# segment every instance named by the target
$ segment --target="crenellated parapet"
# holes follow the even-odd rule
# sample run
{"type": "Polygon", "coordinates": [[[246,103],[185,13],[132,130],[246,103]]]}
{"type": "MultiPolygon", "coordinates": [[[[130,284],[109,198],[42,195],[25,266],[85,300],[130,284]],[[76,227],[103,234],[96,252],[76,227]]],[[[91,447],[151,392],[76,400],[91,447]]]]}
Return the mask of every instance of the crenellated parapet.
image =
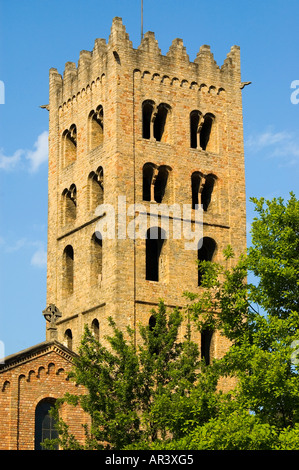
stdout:
{"type": "Polygon", "coordinates": [[[108,43],[103,39],[96,39],[92,51],[81,50],[77,66],[74,62],[67,62],[62,76],[55,68],[50,69],[50,101],[60,106],[77,97],[89,87],[95,86],[101,82],[103,76],[118,67],[117,71],[118,77],[126,69],[126,74],[130,68],[132,75],[135,70],[140,71],[142,77],[150,77],[162,83],[185,87],[192,89],[208,91],[215,90],[217,94],[222,91],[241,89],[240,62],[240,49],[237,45],[232,47],[221,67],[216,63],[209,45],[202,45],[194,61],[190,61],[182,40],[178,38],[174,39],[167,53],[163,55],[153,32],[146,32],[138,48],[134,49],[121,19],[116,16],[113,21],[108,43]]]}
{"type": "Polygon", "coordinates": [[[158,41],[156,40],[154,32],[150,32],[145,33],[145,34],[138,49],[143,54],[145,54],[150,55],[154,57],[158,57],[162,56],[161,51],[158,44],[158,41]]]}

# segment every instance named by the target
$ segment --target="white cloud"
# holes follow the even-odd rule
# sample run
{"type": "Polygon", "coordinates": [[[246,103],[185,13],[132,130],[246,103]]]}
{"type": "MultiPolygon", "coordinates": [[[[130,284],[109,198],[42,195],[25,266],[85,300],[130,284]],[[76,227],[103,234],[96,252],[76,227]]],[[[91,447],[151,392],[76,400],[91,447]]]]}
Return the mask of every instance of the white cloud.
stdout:
{"type": "MultiPolygon", "coordinates": [[[[14,244],[10,245],[7,244],[5,247],[5,251],[8,253],[11,253],[19,251],[21,249],[26,246],[27,242],[28,241],[24,238],[17,240],[14,244]]],[[[4,241],[3,242],[4,244],[4,241]]]]}
{"type": "Polygon", "coordinates": [[[0,150],[0,169],[2,169],[8,171],[12,170],[20,163],[21,157],[24,152],[23,150],[18,150],[11,156],[7,156],[2,153],[2,150],[0,150]]]}
{"type": "Polygon", "coordinates": [[[45,131],[43,133],[39,135],[34,145],[35,150],[33,151],[28,151],[26,155],[26,160],[27,158],[30,162],[30,170],[33,172],[37,171],[40,165],[48,160],[48,133],[49,132],[45,131]]]}
{"type": "Polygon", "coordinates": [[[34,150],[30,150],[20,149],[16,150],[12,156],[6,156],[3,152],[3,150],[0,150],[0,169],[7,171],[13,170],[20,166],[23,162],[23,158],[29,162],[29,172],[36,172],[42,164],[48,160],[48,132],[44,131],[38,136],[36,141],[33,146],[34,150]]]}
{"type": "Polygon", "coordinates": [[[269,129],[260,134],[249,136],[245,143],[245,147],[251,152],[257,153],[264,150],[265,157],[279,157],[282,163],[289,165],[296,165],[299,161],[299,136],[286,131],[275,132],[269,129]]]}
{"type": "Polygon", "coordinates": [[[277,133],[270,132],[266,132],[259,136],[259,138],[257,144],[259,147],[270,146],[280,143],[284,143],[288,141],[291,137],[290,133],[284,132],[275,132],[277,133]]]}
{"type": "Polygon", "coordinates": [[[39,268],[43,268],[47,266],[47,252],[42,241],[31,241],[25,238],[18,239],[12,243],[8,243],[1,235],[0,238],[0,244],[1,250],[5,253],[14,254],[21,250],[30,250],[36,249],[31,257],[30,264],[35,267],[39,268]]]}
{"type": "Polygon", "coordinates": [[[39,268],[43,268],[46,267],[47,263],[47,254],[46,250],[42,247],[40,247],[33,255],[31,259],[31,265],[39,268]]]}
{"type": "Polygon", "coordinates": [[[272,146],[276,144],[288,142],[292,138],[291,134],[283,131],[281,132],[273,132],[269,130],[258,135],[250,136],[245,143],[246,146],[258,150],[263,149],[261,148],[272,146]]]}

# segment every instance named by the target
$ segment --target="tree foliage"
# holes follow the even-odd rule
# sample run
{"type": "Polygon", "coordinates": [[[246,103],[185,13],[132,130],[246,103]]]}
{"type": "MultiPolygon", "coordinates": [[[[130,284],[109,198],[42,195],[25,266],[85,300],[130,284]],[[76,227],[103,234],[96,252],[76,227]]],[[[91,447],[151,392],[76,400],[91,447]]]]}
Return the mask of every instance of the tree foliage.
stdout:
{"type": "MultiPolygon", "coordinates": [[[[193,318],[201,328],[207,323],[215,327],[231,340],[231,347],[217,365],[220,374],[237,377],[237,384],[232,394],[233,402],[237,412],[220,414],[197,432],[197,443],[205,431],[211,436],[214,428],[216,441],[212,445],[216,448],[232,448],[230,444],[217,444],[219,436],[223,433],[231,435],[230,426],[238,423],[237,417],[242,416],[240,427],[252,424],[248,429],[252,442],[247,444],[239,442],[236,447],[247,449],[260,448],[250,429],[259,430],[260,436],[266,435],[271,436],[270,443],[262,442],[262,448],[283,448],[289,440],[298,444],[299,402],[299,382],[298,369],[294,345],[299,338],[299,314],[298,310],[299,278],[299,202],[292,193],[290,199],[286,204],[281,198],[268,201],[253,199],[258,215],[254,220],[252,226],[252,244],[246,257],[241,257],[233,268],[228,269],[222,266],[207,266],[204,279],[206,291],[196,299],[191,294],[193,318]],[[255,282],[246,282],[248,273],[256,276],[255,282]]],[[[231,249],[226,251],[227,264],[232,255],[231,249]]]]}

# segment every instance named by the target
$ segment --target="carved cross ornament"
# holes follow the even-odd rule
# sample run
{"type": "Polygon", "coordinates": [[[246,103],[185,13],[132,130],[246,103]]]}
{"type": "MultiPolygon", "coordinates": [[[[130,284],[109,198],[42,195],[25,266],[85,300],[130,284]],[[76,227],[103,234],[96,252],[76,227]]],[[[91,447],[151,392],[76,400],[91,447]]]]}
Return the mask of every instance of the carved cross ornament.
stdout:
{"type": "Polygon", "coordinates": [[[50,304],[43,312],[43,315],[46,320],[46,321],[50,323],[49,328],[51,328],[56,329],[56,323],[59,318],[62,317],[62,313],[59,310],[54,304],[50,304]]]}

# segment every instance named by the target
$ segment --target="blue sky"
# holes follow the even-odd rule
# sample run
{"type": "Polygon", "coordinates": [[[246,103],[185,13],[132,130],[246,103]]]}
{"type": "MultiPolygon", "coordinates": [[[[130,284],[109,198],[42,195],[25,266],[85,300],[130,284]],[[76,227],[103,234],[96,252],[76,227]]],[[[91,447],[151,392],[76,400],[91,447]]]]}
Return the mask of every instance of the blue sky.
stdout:
{"type": "MultiPolygon", "coordinates": [[[[38,106],[48,103],[48,70],[54,66],[61,74],[67,61],[77,62],[80,50],[92,50],[96,38],[108,39],[113,17],[121,16],[135,48],[140,44],[140,0],[25,0],[0,0],[0,79],[5,87],[5,104],[0,104],[0,338],[6,356],[45,340],[45,322],[41,312],[46,306],[47,185],[47,146],[48,112],[38,106]]],[[[243,92],[243,103],[248,227],[254,215],[253,207],[249,200],[251,196],[271,198],[280,196],[287,199],[291,190],[298,196],[299,158],[299,104],[295,104],[299,96],[290,85],[297,79],[299,88],[299,43],[298,36],[299,14],[299,0],[215,0],[211,2],[199,0],[144,0],[144,31],[154,31],[162,53],[166,54],[174,38],[182,38],[189,57],[193,61],[202,44],[209,44],[218,64],[222,64],[232,45],[241,46],[242,81],[253,81],[243,92]]]]}

